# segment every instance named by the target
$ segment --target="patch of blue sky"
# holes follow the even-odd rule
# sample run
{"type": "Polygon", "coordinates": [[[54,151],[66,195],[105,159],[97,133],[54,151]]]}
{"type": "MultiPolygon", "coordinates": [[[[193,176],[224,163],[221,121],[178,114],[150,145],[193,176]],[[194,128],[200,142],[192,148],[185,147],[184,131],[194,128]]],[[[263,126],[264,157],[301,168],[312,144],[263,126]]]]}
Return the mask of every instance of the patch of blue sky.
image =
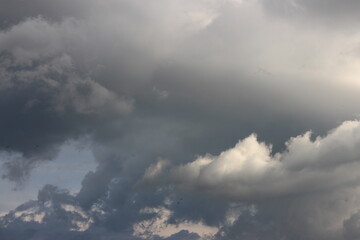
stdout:
{"type": "MultiPolygon", "coordinates": [[[[0,209],[0,215],[8,211],[13,209],[26,201],[36,199],[38,191],[46,184],[51,184],[59,187],[68,189],[72,193],[77,193],[80,189],[82,180],[89,171],[95,170],[97,165],[89,144],[84,144],[72,141],[63,144],[57,157],[52,161],[43,163],[32,171],[30,177],[24,183],[19,186],[15,183],[9,181],[5,179],[0,179],[0,190],[1,194],[0,209]]],[[[0,155],[0,159],[5,159],[10,156],[6,153],[2,152],[0,155]]],[[[4,169],[0,168],[0,173],[3,174],[4,169]]]]}

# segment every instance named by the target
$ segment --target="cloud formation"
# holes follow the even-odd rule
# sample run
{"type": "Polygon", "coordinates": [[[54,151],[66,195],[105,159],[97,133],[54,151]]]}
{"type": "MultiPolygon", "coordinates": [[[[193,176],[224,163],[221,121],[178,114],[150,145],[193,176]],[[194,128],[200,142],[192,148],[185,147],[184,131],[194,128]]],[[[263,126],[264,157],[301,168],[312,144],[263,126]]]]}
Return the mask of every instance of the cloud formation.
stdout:
{"type": "Polygon", "coordinates": [[[352,171],[359,166],[360,153],[357,148],[360,143],[360,123],[356,121],[348,121],[331,131],[328,135],[311,140],[311,132],[290,139],[286,144],[286,151],[279,153],[272,153],[270,146],[258,141],[254,134],[238,142],[234,147],[222,152],[217,156],[207,155],[199,157],[194,161],[170,170],[170,175],[174,182],[183,188],[221,196],[236,200],[268,198],[298,194],[303,194],[321,191],[330,191],[334,188],[339,188],[357,184],[360,176],[352,171]]]}
{"type": "Polygon", "coordinates": [[[354,1],[283,1],[223,0],[177,1],[106,0],[42,1],[0,0],[0,89],[0,147],[5,180],[25,183],[35,167],[56,157],[61,146],[69,141],[87,141],[99,166],[85,176],[78,192],[72,193],[47,184],[40,192],[38,199],[24,204],[1,217],[0,238],[21,239],[55,238],[68,239],[135,239],[286,239],[333,240],[354,239],[358,237],[359,203],[359,121],[345,121],[359,118],[359,64],[358,3],[354,1]]]}

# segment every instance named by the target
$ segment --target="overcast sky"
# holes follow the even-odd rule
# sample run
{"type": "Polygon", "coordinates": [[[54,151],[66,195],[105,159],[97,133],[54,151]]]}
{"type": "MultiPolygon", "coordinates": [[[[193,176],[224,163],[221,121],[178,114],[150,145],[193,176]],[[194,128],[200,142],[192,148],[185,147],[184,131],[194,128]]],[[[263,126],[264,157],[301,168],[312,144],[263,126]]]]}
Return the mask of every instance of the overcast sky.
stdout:
{"type": "Polygon", "coordinates": [[[353,240],[360,239],[360,68],[360,0],[130,0],[0,0],[0,174],[0,239],[27,240],[69,239],[136,240],[353,240]]]}

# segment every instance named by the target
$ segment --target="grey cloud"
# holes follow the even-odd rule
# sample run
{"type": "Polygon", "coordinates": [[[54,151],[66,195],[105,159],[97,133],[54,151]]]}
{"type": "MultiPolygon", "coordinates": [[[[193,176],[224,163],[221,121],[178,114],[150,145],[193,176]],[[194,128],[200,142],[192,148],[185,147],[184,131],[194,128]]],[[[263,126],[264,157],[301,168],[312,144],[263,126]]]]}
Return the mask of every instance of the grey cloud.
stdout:
{"type": "MultiPolygon", "coordinates": [[[[121,116],[131,111],[131,102],[122,99],[89,78],[83,78],[72,71],[72,66],[68,64],[68,57],[64,56],[47,63],[39,63],[29,67],[25,66],[13,71],[14,64],[2,64],[3,73],[12,76],[9,80],[10,86],[3,86],[1,98],[2,118],[1,122],[4,134],[1,139],[2,149],[11,152],[20,152],[22,156],[15,155],[13,163],[9,163],[6,165],[12,168],[18,164],[25,168],[38,160],[50,160],[55,156],[58,145],[70,138],[78,138],[93,131],[91,128],[106,120],[106,115],[113,116],[121,116]],[[19,163],[20,158],[28,159],[29,163],[19,163]],[[78,122],[73,121],[77,118],[78,122]]],[[[15,175],[9,173],[8,178],[15,180],[20,173],[15,175]]]]}
{"type": "Polygon", "coordinates": [[[106,165],[104,164],[99,166],[96,172],[89,172],[84,178],[82,184],[82,189],[77,195],[79,202],[83,208],[88,209],[95,203],[100,199],[106,197],[108,193],[109,189],[108,188],[112,180],[120,175],[122,168],[120,161],[114,157],[110,160],[106,161],[106,165]]]}
{"type": "MultiPolygon", "coordinates": [[[[218,233],[220,239],[236,239],[241,235],[246,239],[275,239],[279,238],[290,239],[349,239],[357,235],[357,215],[351,215],[358,210],[358,181],[359,155],[357,151],[358,141],[359,121],[354,121],[345,123],[330,131],[327,135],[311,140],[309,133],[291,139],[286,143],[287,149],[282,153],[272,153],[270,146],[258,142],[253,135],[239,142],[235,147],[222,152],[219,156],[206,155],[198,157],[195,161],[186,164],[163,172],[169,178],[162,183],[166,184],[173,183],[177,188],[177,192],[185,196],[193,194],[199,199],[204,198],[219,199],[226,208],[216,215],[216,220],[224,219],[231,202],[254,203],[257,210],[249,217],[242,214],[229,226],[224,226],[218,233]]],[[[210,200],[200,200],[205,205],[210,200]]],[[[183,209],[179,213],[190,211],[183,209]]],[[[214,207],[206,206],[213,211],[214,207]]],[[[214,208],[220,210],[219,206],[214,208]]]]}
{"type": "Polygon", "coordinates": [[[238,200],[249,199],[271,198],[277,196],[308,193],[322,191],[330,191],[335,188],[339,188],[353,185],[358,181],[359,177],[354,169],[358,168],[358,161],[360,154],[357,149],[359,142],[359,121],[349,121],[332,130],[329,134],[323,137],[318,137],[313,141],[310,137],[310,132],[290,139],[286,144],[286,151],[279,153],[273,153],[270,146],[256,140],[256,136],[252,135],[236,144],[233,148],[223,151],[217,156],[207,155],[198,157],[195,161],[176,167],[169,171],[169,180],[172,181],[184,190],[198,191],[238,200]]]}
{"type": "MultiPolygon", "coordinates": [[[[38,199],[24,203],[0,218],[1,223],[0,236],[5,239],[25,239],[29,240],[38,239],[99,239],[99,238],[108,240],[115,239],[132,239],[138,240],[143,239],[135,236],[130,232],[119,233],[118,231],[112,231],[104,227],[101,221],[102,217],[108,213],[97,207],[88,210],[84,210],[80,207],[76,197],[72,195],[67,191],[51,185],[46,185],[38,192],[38,199]]],[[[150,239],[159,240],[194,239],[200,239],[199,235],[185,230],[181,230],[167,237],[162,237],[155,235],[150,239]]]]}
{"type": "Polygon", "coordinates": [[[351,29],[358,26],[359,17],[357,12],[360,7],[359,1],[353,0],[345,0],[347,1],[333,0],[328,1],[320,0],[289,0],[283,1],[273,0],[271,1],[262,1],[266,10],[269,10],[273,14],[284,17],[295,19],[300,23],[303,23],[317,25],[317,23],[324,24],[329,29],[336,27],[347,29],[351,29]]]}
{"type": "MultiPolygon", "coordinates": [[[[101,108],[100,116],[118,122],[108,131],[106,124],[96,125],[96,135],[100,144],[104,137],[114,142],[123,142],[122,137],[133,136],[133,142],[140,142],[145,137],[138,133],[137,127],[144,129],[144,133],[159,131],[159,135],[164,136],[164,142],[171,141],[173,150],[158,146],[146,161],[157,159],[161,153],[173,157],[182,152],[188,156],[204,153],[210,149],[216,154],[238,138],[243,137],[255,131],[279,148],[284,140],[290,136],[310,128],[321,132],[333,126],[337,122],[349,118],[353,118],[358,109],[353,103],[357,101],[357,95],[352,90],[329,82],[326,92],[322,91],[323,80],[314,75],[317,83],[307,80],[311,75],[302,79],[292,73],[279,74],[277,67],[267,60],[272,58],[276,51],[285,48],[292,49],[293,45],[286,45],[295,33],[289,28],[275,25],[272,32],[266,31],[268,22],[258,17],[259,7],[253,4],[235,8],[229,3],[222,8],[209,4],[198,5],[187,2],[183,4],[170,3],[164,7],[170,10],[163,17],[172,21],[164,23],[156,13],[159,6],[155,4],[150,8],[140,7],[122,0],[111,8],[103,5],[99,14],[71,20],[65,19],[58,23],[50,23],[41,18],[29,19],[15,26],[1,35],[1,50],[10,52],[14,57],[15,64],[5,72],[3,89],[12,84],[9,77],[13,69],[22,68],[34,61],[50,61],[43,66],[54,65],[54,57],[69,56],[74,66],[75,84],[66,85],[66,94],[58,94],[56,100],[60,101],[60,108],[70,104],[82,118],[78,121],[97,121],[93,117],[86,114],[101,108]],[[103,113],[103,106],[110,111],[125,108],[129,99],[134,99],[136,110],[133,118],[127,119],[125,124],[128,128],[124,130],[119,122],[121,118],[103,113]],[[239,25],[239,31],[230,31],[223,27],[234,21],[242,21],[243,14],[251,19],[260,29],[253,32],[246,24],[239,25]],[[254,46],[254,39],[266,39],[267,34],[275,37],[276,33],[287,37],[278,39],[280,43],[270,45],[264,40],[258,41],[254,46]],[[269,74],[257,73],[260,64],[267,68],[273,67],[276,72],[269,74]],[[259,47],[267,53],[260,58],[251,51],[259,47]],[[192,17],[199,15],[209,22],[209,25],[200,25],[204,22],[192,17]],[[167,98],[161,98],[154,89],[167,93],[167,98]],[[344,97],[342,101],[334,101],[340,90],[344,97]],[[173,19],[171,13],[179,14],[179,18],[173,19]],[[265,124],[257,119],[269,119],[265,124]],[[301,92],[309,92],[305,99],[301,92]],[[187,8],[191,13],[179,11],[187,8]],[[235,46],[230,52],[227,46],[235,46]],[[150,121],[159,121],[153,124],[146,124],[150,121]],[[121,14],[114,14],[117,8],[121,14]],[[124,9],[132,9],[128,13],[124,9]],[[94,90],[88,92],[88,87],[94,90]],[[239,128],[239,123],[245,127],[239,128]],[[276,131],[277,137],[273,139],[276,131]],[[153,29],[151,34],[149,28],[153,29]]],[[[79,132],[63,139],[90,133],[93,131],[79,131],[85,124],[80,127],[74,126],[74,130],[79,132]]],[[[29,99],[27,104],[35,106],[39,99],[29,99]]],[[[43,77],[32,72],[28,78],[43,77]]],[[[57,139],[62,137],[50,134],[47,136],[57,139]]],[[[54,84],[50,77],[46,83],[54,84]]],[[[305,51],[313,53],[311,47],[305,51]]],[[[59,71],[53,66],[51,71],[59,71]]],[[[23,75],[29,72],[19,71],[23,75]]],[[[185,159],[179,155],[177,159],[185,159]]],[[[319,34],[319,39],[325,38],[319,34]]],[[[95,125],[88,126],[94,129],[95,125]]]]}
{"type": "Polygon", "coordinates": [[[51,1],[37,0],[29,2],[30,1],[16,0],[12,1],[8,0],[2,0],[0,4],[2,7],[0,11],[0,28],[9,28],[14,25],[28,18],[42,16],[47,19],[53,21],[60,21],[67,17],[80,17],[90,10],[90,6],[92,5],[92,1],[84,1],[80,0],[70,1],[59,1],[53,0],[51,1]]]}
{"type": "Polygon", "coordinates": [[[54,186],[47,185],[39,192],[37,201],[30,201],[21,205],[14,210],[10,212],[1,219],[1,223],[2,227],[1,236],[6,239],[12,238],[17,239],[30,239],[47,238],[62,239],[60,237],[75,238],[77,234],[79,237],[79,229],[86,226],[91,222],[91,218],[84,212],[78,208],[74,197],[65,190],[61,190],[54,186]],[[70,229],[74,229],[74,233],[71,233],[70,229]]]}
{"type": "Polygon", "coordinates": [[[359,212],[352,214],[348,219],[347,218],[344,222],[344,233],[345,239],[358,239],[360,238],[359,223],[360,218],[359,217],[359,212]]]}
{"type": "MultiPolygon", "coordinates": [[[[296,239],[303,235],[307,239],[341,239],[342,220],[333,220],[335,215],[347,219],[356,211],[358,202],[350,198],[356,195],[351,187],[356,186],[357,174],[348,174],[358,167],[357,135],[346,135],[343,128],[356,122],[348,123],[326,136],[326,131],[346,119],[354,119],[359,113],[358,100],[356,54],[340,54],[357,48],[357,37],[334,28],[309,31],[309,26],[297,25],[285,18],[263,15],[261,2],[253,1],[165,1],[121,1],[98,1],[84,2],[52,1],[45,3],[37,1],[24,12],[12,17],[2,14],[11,23],[0,33],[1,67],[0,103],[1,127],[0,147],[12,156],[5,161],[7,177],[14,180],[20,179],[41,161],[53,159],[59,146],[67,140],[90,136],[92,148],[99,165],[96,171],[88,173],[84,179],[79,193],[71,198],[86,213],[97,207],[107,214],[95,217],[95,225],[86,233],[69,233],[65,228],[63,238],[81,239],[91,233],[95,239],[100,233],[112,240],[121,235],[125,240],[134,223],[152,218],[138,213],[146,207],[155,208],[166,206],[173,214],[168,220],[169,224],[177,224],[182,221],[203,222],[208,225],[224,229],[224,235],[218,234],[217,238],[236,239],[240,237],[251,239],[296,239]],[[259,140],[252,138],[239,143],[240,148],[252,153],[244,167],[227,175],[220,174],[217,167],[206,166],[201,176],[192,176],[193,171],[178,172],[178,181],[194,191],[183,191],[172,186],[157,188],[155,178],[168,167],[156,171],[156,162],[162,159],[173,165],[194,166],[190,162],[199,155],[222,165],[221,152],[232,147],[235,142],[248,136],[257,132],[259,140]],[[231,226],[224,226],[232,201],[245,201],[241,204],[256,204],[259,213],[236,216],[231,226]],[[306,135],[291,140],[286,147],[284,141],[310,130],[325,137],[315,141],[306,135]],[[153,181],[141,186],[137,185],[146,171],[153,181]],[[280,152],[280,159],[275,159],[269,146],[260,142],[273,143],[273,152],[280,152]],[[338,145],[336,131],[345,134],[338,145]],[[250,160],[257,155],[257,161],[250,160]],[[325,147],[315,147],[319,143],[325,147]]],[[[322,12],[319,0],[312,3],[296,1],[310,12],[322,12]]],[[[171,237],[196,238],[195,234],[183,232],[171,237]]],[[[9,14],[18,2],[6,3],[9,14]]],[[[350,223],[346,223],[348,235],[354,234],[350,223]]],[[[277,2],[267,1],[274,7],[277,2]]]]}
{"type": "Polygon", "coordinates": [[[51,25],[42,19],[33,19],[11,29],[8,33],[2,33],[0,46],[3,50],[1,57],[1,105],[3,133],[0,141],[1,148],[10,153],[10,161],[4,165],[9,170],[5,176],[12,180],[18,180],[25,176],[32,167],[36,166],[36,162],[53,159],[57,152],[59,144],[71,138],[78,139],[93,132],[93,128],[109,120],[113,117],[118,117],[126,115],[131,112],[132,106],[131,100],[124,99],[76,69],[76,64],[70,56],[61,51],[61,47],[52,41],[58,37],[51,35],[56,32],[56,26],[51,25]],[[44,41],[42,46],[37,41],[40,37],[33,34],[34,40],[30,37],[32,29],[37,29],[45,35],[41,37],[44,41]],[[25,42],[20,36],[28,38],[25,42]]]}

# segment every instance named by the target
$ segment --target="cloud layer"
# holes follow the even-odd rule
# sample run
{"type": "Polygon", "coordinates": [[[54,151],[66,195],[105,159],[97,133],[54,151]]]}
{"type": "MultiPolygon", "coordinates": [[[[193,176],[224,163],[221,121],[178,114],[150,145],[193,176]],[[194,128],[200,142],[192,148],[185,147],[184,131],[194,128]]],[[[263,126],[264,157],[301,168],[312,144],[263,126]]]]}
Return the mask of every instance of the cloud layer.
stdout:
{"type": "Polygon", "coordinates": [[[359,175],[353,170],[359,167],[359,162],[360,153],[358,149],[360,142],[360,123],[355,121],[344,123],[332,131],[328,135],[311,140],[311,132],[290,139],[286,144],[286,150],[281,153],[272,153],[271,147],[262,142],[258,142],[255,135],[251,135],[243,140],[238,142],[234,147],[222,152],[217,156],[207,155],[200,157],[194,161],[172,169],[170,173],[172,179],[183,188],[189,188],[196,191],[203,191],[215,195],[227,196],[237,200],[267,198],[297,194],[303,194],[321,191],[329,191],[334,188],[339,188],[354,185],[359,181],[359,175]]]}
{"type": "Polygon", "coordinates": [[[317,239],[343,240],[359,238],[359,164],[360,124],[357,120],[359,113],[359,64],[358,3],[354,1],[256,0],[144,1],[138,0],[42,1],[0,0],[0,89],[0,145],[3,180],[24,185],[38,164],[55,159],[61,146],[70,141],[83,141],[91,148],[98,165],[96,169],[85,176],[77,194],[47,184],[40,192],[38,199],[25,203],[1,217],[0,237],[6,239],[100,239],[193,239],[317,239]]]}

